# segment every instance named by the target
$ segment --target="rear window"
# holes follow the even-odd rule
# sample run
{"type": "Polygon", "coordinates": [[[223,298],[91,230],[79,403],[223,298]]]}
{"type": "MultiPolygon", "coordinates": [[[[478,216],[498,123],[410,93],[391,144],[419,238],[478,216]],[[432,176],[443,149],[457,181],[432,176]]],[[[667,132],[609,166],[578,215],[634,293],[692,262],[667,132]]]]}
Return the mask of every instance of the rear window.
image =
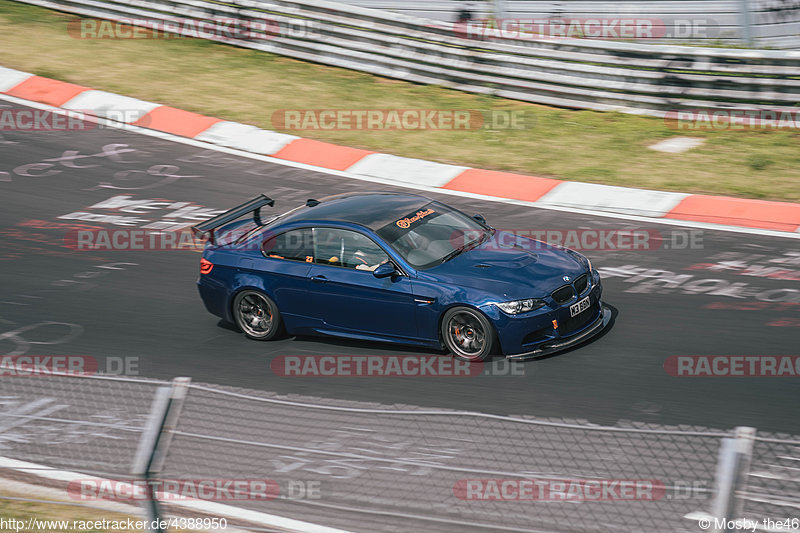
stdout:
{"type": "Polygon", "coordinates": [[[302,228],[304,229],[291,230],[280,234],[276,236],[269,236],[262,244],[261,249],[263,254],[267,257],[296,261],[309,262],[314,262],[314,249],[313,234],[310,228],[302,228]]]}

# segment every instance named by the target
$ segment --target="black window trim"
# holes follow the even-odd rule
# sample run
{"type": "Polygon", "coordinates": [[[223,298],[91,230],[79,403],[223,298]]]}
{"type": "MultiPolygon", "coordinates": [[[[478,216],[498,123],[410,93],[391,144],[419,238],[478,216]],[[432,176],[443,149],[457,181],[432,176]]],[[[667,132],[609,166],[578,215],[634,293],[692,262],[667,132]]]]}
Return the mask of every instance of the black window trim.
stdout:
{"type": "MultiPolygon", "coordinates": [[[[385,253],[399,275],[410,278],[409,274],[406,271],[392,256],[387,250],[388,245],[384,246],[369,235],[360,229],[324,224],[319,224],[315,225],[305,225],[298,227],[290,228],[278,233],[272,238],[276,238],[290,231],[300,231],[310,229],[315,242],[314,230],[317,228],[325,228],[356,232],[369,239],[385,253]]],[[[269,259],[283,261],[289,261],[295,263],[304,263],[310,265],[316,265],[343,268],[350,270],[357,270],[364,272],[370,273],[373,271],[356,269],[339,265],[335,265],[323,263],[316,263],[316,256],[311,263],[278,257],[271,257],[264,253],[263,247],[259,245],[259,249],[263,257],[269,259]]]]}

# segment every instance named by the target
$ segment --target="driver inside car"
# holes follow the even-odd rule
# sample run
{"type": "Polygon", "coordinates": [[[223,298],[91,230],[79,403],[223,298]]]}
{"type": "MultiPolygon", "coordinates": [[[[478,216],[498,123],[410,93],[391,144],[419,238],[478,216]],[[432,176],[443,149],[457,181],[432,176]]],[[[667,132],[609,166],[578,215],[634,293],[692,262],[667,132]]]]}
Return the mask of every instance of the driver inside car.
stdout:
{"type": "Polygon", "coordinates": [[[388,260],[385,253],[372,253],[366,252],[359,248],[357,251],[353,253],[350,263],[355,265],[355,269],[362,270],[373,271],[382,264],[387,262],[388,260]]]}

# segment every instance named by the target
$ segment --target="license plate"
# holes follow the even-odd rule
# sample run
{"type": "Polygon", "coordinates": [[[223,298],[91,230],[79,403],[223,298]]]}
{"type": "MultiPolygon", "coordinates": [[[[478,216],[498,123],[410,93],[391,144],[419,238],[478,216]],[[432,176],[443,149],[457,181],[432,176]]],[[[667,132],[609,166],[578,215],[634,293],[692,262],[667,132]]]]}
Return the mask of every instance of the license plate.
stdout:
{"type": "Polygon", "coordinates": [[[590,300],[588,296],[578,302],[570,306],[570,316],[573,317],[584,311],[590,307],[590,300]]]}

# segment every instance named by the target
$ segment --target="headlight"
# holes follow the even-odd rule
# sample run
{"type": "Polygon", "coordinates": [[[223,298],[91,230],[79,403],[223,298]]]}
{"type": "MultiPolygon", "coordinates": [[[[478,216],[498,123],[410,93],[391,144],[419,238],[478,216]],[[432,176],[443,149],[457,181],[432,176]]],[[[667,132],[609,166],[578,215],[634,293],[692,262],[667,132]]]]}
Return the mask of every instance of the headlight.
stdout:
{"type": "Polygon", "coordinates": [[[590,274],[592,273],[593,269],[592,263],[590,259],[587,256],[586,259],[588,266],[588,270],[590,274]]]}
{"type": "Polygon", "coordinates": [[[499,308],[506,313],[513,315],[530,311],[543,307],[546,303],[540,299],[523,299],[525,300],[520,300],[498,303],[494,304],[499,308]]]}

